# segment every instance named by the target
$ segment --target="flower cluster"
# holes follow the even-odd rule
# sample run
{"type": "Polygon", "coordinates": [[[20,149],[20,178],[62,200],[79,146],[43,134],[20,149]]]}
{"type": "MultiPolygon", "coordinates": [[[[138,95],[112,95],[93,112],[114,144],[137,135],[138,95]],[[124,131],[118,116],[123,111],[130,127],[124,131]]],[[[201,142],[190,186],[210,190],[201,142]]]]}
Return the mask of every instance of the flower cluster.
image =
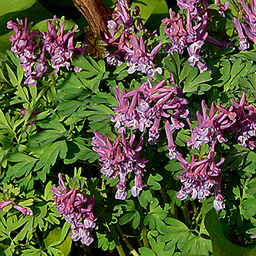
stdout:
{"type": "MultiPolygon", "coordinates": [[[[204,10],[208,7],[208,1],[202,1],[202,5],[198,6],[198,0],[178,0],[177,3],[180,9],[187,10],[187,17],[184,21],[178,12],[177,17],[170,7],[170,11],[169,9],[170,18],[166,18],[162,20],[162,24],[166,27],[164,30],[170,41],[171,45],[167,44],[167,48],[166,52],[171,53],[176,52],[180,54],[184,54],[184,49],[186,48],[189,55],[189,59],[188,59],[190,66],[197,66],[201,73],[207,70],[207,64],[200,61],[201,57],[200,52],[205,42],[208,37],[207,27],[209,15],[209,11],[204,10]]],[[[223,6],[219,0],[215,0],[215,4],[219,7],[219,11],[222,16],[224,16],[224,11],[228,8],[229,4],[227,1],[223,6]]],[[[217,41],[214,37],[209,37],[211,42],[220,46],[228,46],[228,44],[217,41]]]]}
{"type": "Polygon", "coordinates": [[[220,178],[221,171],[218,167],[224,162],[224,158],[219,162],[221,163],[215,164],[214,155],[215,146],[218,141],[220,143],[228,141],[224,136],[224,132],[227,131],[234,136],[240,146],[248,147],[253,150],[255,147],[254,137],[256,136],[256,106],[244,106],[245,102],[245,93],[244,91],[239,103],[232,99],[234,105],[229,108],[224,108],[217,105],[217,113],[213,102],[208,116],[204,99],[201,103],[202,109],[202,115],[199,110],[197,113],[198,125],[193,129],[188,118],[186,119],[191,130],[191,138],[184,142],[187,142],[187,146],[200,150],[200,145],[208,143],[211,149],[208,155],[205,159],[196,162],[193,154],[191,163],[188,163],[177,150],[173,138],[173,131],[169,122],[167,121],[165,125],[166,134],[168,139],[168,147],[170,160],[176,159],[181,162],[181,165],[184,170],[183,174],[179,176],[184,185],[177,195],[180,201],[186,199],[187,195],[191,193],[193,199],[197,197],[200,199],[205,200],[208,195],[211,194],[211,189],[215,184],[215,192],[216,198],[214,202],[214,207],[218,210],[224,208],[223,197],[221,194],[221,176],[220,178]],[[209,167],[210,171],[207,171],[209,167]]]}
{"type": "Polygon", "coordinates": [[[161,22],[165,27],[164,31],[168,35],[171,45],[167,44],[167,48],[166,52],[171,53],[176,52],[182,55],[186,47],[190,57],[188,58],[190,66],[197,66],[201,72],[207,70],[206,64],[202,63],[200,60],[201,58],[200,53],[201,49],[204,44],[206,39],[207,39],[208,33],[206,29],[208,21],[208,12],[205,12],[202,18],[198,19],[196,23],[195,19],[195,12],[191,13],[191,8],[187,7],[187,20],[183,20],[178,12],[177,17],[175,17],[175,12],[172,11],[172,9],[169,10],[170,18],[166,18],[161,22]],[[185,27],[187,23],[187,28],[185,27]]]}
{"type": "Polygon", "coordinates": [[[187,145],[192,147],[193,149],[196,148],[199,150],[200,145],[203,143],[212,145],[212,143],[216,143],[218,140],[220,143],[228,141],[224,136],[224,131],[232,125],[234,121],[234,115],[226,113],[226,110],[218,106],[217,108],[224,110],[217,114],[216,115],[215,110],[214,103],[211,104],[211,108],[208,116],[207,111],[204,99],[201,103],[203,116],[198,110],[196,114],[198,121],[198,125],[193,129],[190,122],[188,122],[191,130],[191,138],[187,141],[187,145]],[[228,116],[231,122],[227,118],[228,116]]]}
{"type": "Polygon", "coordinates": [[[21,62],[21,66],[25,72],[26,79],[24,83],[30,86],[34,86],[37,84],[37,80],[46,72],[47,68],[47,62],[45,59],[45,51],[44,47],[39,55],[39,47],[41,43],[42,36],[39,30],[33,30],[31,33],[29,27],[26,17],[23,25],[23,20],[18,20],[18,23],[14,23],[11,19],[7,24],[7,29],[13,29],[15,34],[9,38],[12,43],[11,51],[16,54],[17,54],[21,62]]]}
{"type": "Polygon", "coordinates": [[[255,45],[256,41],[256,6],[255,1],[251,0],[251,9],[245,4],[243,0],[240,0],[243,9],[247,16],[243,16],[243,17],[245,21],[248,25],[244,23],[240,23],[237,18],[233,17],[236,30],[237,30],[239,38],[239,45],[242,50],[246,50],[246,49],[250,48],[250,44],[248,40],[248,37],[255,45]]]}
{"type": "Polygon", "coordinates": [[[145,166],[146,160],[140,156],[144,140],[142,136],[140,139],[140,142],[134,150],[132,148],[133,143],[135,139],[135,135],[133,134],[128,143],[126,140],[123,133],[121,133],[121,141],[117,138],[113,145],[112,145],[108,137],[107,140],[102,134],[95,130],[94,132],[95,136],[92,141],[93,150],[98,153],[101,158],[99,160],[101,163],[101,173],[111,179],[118,178],[120,179],[120,183],[117,186],[117,191],[115,195],[116,199],[122,200],[126,199],[127,195],[126,186],[126,178],[128,174],[134,172],[135,176],[135,185],[131,189],[131,193],[134,197],[138,197],[140,193],[144,186],[141,181],[145,166]]]}
{"type": "MultiPolygon", "coordinates": [[[[88,44],[85,44],[84,48],[75,48],[73,44],[74,32],[69,31],[65,35],[64,32],[65,22],[63,22],[60,28],[56,22],[56,16],[54,16],[52,21],[48,20],[47,19],[48,33],[37,30],[30,31],[31,24],[29,26],[26,18],[23,25],[23,20],[18,20],[18,23],[14,23],[11,19],[7,24],[7,29],[14,29],[14,35],[9,38],[12,43],[11,51],[20,57],[21,66],[25,72],[26,79],[24,83],[30,86],[35,86],[39,78],[47,71],[49,62],[54,71],[54,74],[58,73],[61,67],[65,67],[69,71],[71,66],[70,60],[74,57],[76,51],[84,55],[88,44]],[[48,62],[47,60],[46,51],[50,57],[48,62]]],[[[81,70],[75,69],[77,71],[81,70]]]]}
{"type": "MultiPolygon", "coordinates": [[[[105,33],[105,41],[108,45],[108,49],[112,48],[113,52],[110,51],[106,53],[106,60],[109,65],[120,65],[124,62],[126,62],[129,68],[127,73],[131,74],[136,71],[140,71],[145,74],[153,76],[157,73],[162,73],[162,68],[154,68],[153,60],[160,48],[162,43],[160,42],[149,54],[146,50],[145,44],[142,34],[140,37],[138,43],[138,39],[135,35],[142,31],[146,30],[140,18],[138,18],[140,10],[138,6],[136,6],[133,12],[129,11],[125,1],[118,0],[118,9],[113,15],[115,19],[108,21],[109,34],[105,33]]],[[[149,36],[154,36],[154,33],[149,36]]]]}
{"type": "Polygon", "coordinates": [[[52,187],[51,191],[54,195],[54,201],[56,202],[58,211],[65,219],[69,223],[71,223],[72,234],[70,236],[73,241],[78,241],[80,238],[82,243],[88,246],[93,242],[93,238],[91,234],[92,230],[96,225],[96,220],[97,220],[94,216],[93,212],[93,208],[95,203],[95,199],[94,195],[88,202],[88,198],[75,189],[68,190],[63,181],[61,173],[60,172],[58,176],[59,180],[59,184],[60,190],[54,186],[52,187]],[[86,202],[87,202],[88,207],[86,208],[83,207],[86,202]]]}
{"type": "Polygon", "coordinates": [[[256,135],[256,106],[251,105],[247,106],[243,105],[245,104],[245,92],[244,92],[241,98],[239,104],[238,101],[237,103],[233,97],[232,101],[233,99],[234,108],[232,107],[228,110],[224,110],[228,116],[233,116],[234,121],[233,121],[231,126],[230,126],[229,130],[234,136],[237,141],[238,145],[245,147],[247,147],[247,146],[252,150],[256,147],[255,145],[254,138],[256,135]]]}
{"type": "Polygon", "coordinates": [[[177,155],[177,160],[181,162],[181,166],[184,171],[182,174],[177,176],[181,179],[181,181],[184,185],[181,189],[176,195],[180,201],[187,199],[188,194],[192,194],[191,198],[194,199],[197,197],[198,199],[205,200],[211,194],[211,189],[215,184],[215,195],[214,206],[216,210],[225,209],[224,198],[221,193],[221,170],[219,167],[225,160],[223,157],[218,164],[215,163],[215,159],[214,155],[215,151],[215,143],[213,143],[208,155],[205,159],[200,160],[196,161],[194,154],[192,155],[191,162],[185,160],[179,152],[177,155]]]}
{"type": "MultiPolygon", "coordinates": [[[[197,112],[198,124],[195,129],[191,128],[191,138],[187,141],[187,145],[199,150],[199,146],[203,143],[208,144],[216,143],[217,141],[221,143],[228,141],[224,137],[224,133],[227,129],[231,134],[234,134],[234,136],[240,146],[247,146],[251,149],[255,148],[254,138],[256,135],[256,107],[251,105],[247,106],[244,106],[245,102],[245,92],[244,92],[238,104],[233,97],[233,105],[229,109],[216,105],[216,106],[220,113],[215,113],[214,103],[212,103],[209,115],[208,116],[206,112],[206,108],[204,100],[201,102],[203,115],[201,115],[199,111],[197,112]]],[[[191,127],[190,121],[189,123],[190,127],[191,127]]]]}
{"type": "Polygon", "coordinates": [[[146,132],[147,128],[149,128],[149,142],[151,145],[155,145],[159,136],[160,136],[159,128],[162,117],[168,118],[171,116],[171,123],[172,130],[181,129],[185,125],[178,120],[181,118],[188,118],[189,111],[183,107],[189,103],[186,99],[175,96],[173,95],[182,95],[182,89],[174,86],[168,87],[162,87],[166,80],[160,82],[153,87],[151,83],[151,78],[149,75],[146,83],[145,82],[137,89],[127,93],[124,91],[122,95],[118,86],[115,89],[116,93],[116,97],[118,104],[118,108],[114,108],[115,116],[111,114],[112,121],[116,123],[114,127],[118,128],[118,132],[124,132],[125,130],[124,126],[128,127],[134,130],[138,129],[142,132],[146,132]],[[172,115],[165,112],[165,110],[175,110],[172,115]],[[129,98],[132,97],[131,103],[129,106],[129,98]]]}

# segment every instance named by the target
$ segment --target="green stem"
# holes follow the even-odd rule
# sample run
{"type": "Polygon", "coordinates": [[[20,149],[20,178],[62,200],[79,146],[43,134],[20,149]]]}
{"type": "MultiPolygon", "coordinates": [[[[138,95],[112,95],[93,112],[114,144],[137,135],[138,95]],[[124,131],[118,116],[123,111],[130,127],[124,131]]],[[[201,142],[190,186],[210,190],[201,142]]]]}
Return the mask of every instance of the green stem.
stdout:
{"type": "Polygon", "coordinates": [[[196,226],[197,226],[200,218],[202,214],[201,211],[197,216],[195,222],[196,222],[196,226]]]}
{"type": "Polygon", "coordinates": [[[193,211],[195,215],[198,215],[198,211],[196,205],[194,201],[191,201],[191,206],[192,204],[193,211]]]}
{"type": "Polygon", "coordinates": [[[166,203],[167,202],[166,191],[164,188],[161,188],[160,191],[161,196],[164,202],[166,203]]]}
{"type": "Polygon", "coordinates": [[[171,205],[170,213],[171,217],[177,219],[178,219],[178,216],[176,202],[172,207],[171,205]]]}
{"type": "Polygon", "coordinates": [[[132,246],[126,237],[125,237],[121,228],[118,223],[117,225],[116,223],[117,228],[123,239],[123,240],[127,247],[130,251],[131,254],[135,256],[139,256],[139,255],[136,251],[132,246]]]}
{"type": "Polygon", "coordinates": [[[192,224],[190,219],[187,206],[187,202],[185,201],[184,200],[184,205],[181,206],[181,208],[185,221],[186,224],[189,225],[190,228],[192,224]]]}
{"type": "MultiPolygon", "coordinates": [[[[105,179],[102,179],[102,188],[101,186],[102,191],[106,190],[106,188],[105,179]]],[[[102,193],[102,196],[105,198],[107,198],[107,194],[106,193],[102,193]]]]}
{"type": "Polygon", "coordinates": [[[141,229],[143,241],[144,247],[150,248],[150,247],[147,236],[147,231],[142,221],[141,223],[141,229]]]}
{"type": "Polygon", "coordinates": [[[147,237],[147,233],[146,226],[145,228],[143,221],[144,223],[144,216],[142,206],[141,208],[138,202],[138,200],[136,200],[135,203],[140,214],[141,218],[140,224],[142,236],[143,243],[144,247],[150,248],[149,243],[147,237]]]}
{"type": "MultiPolygon", "coordinates": [[[[141,240],[138,239],[138,236],[136,236],[136,232],[134,228],[133,229],[132,225],[130,221],[130,227],[134,235],[137,239],[137,241],[140,247],[144,247],[143,242],[142,244],[141,240]]],[[[126,236],[128,237],[127,234],[126,236]]]]}
{"type": "Polygon", "coordinates": [[[111,235],[112,235],[117,249],[119,254],[119,256],[125,256],[125,253],[121,244],[117,235],[114,225],[109,225],[110,231],[111,231],[111,235]]]}

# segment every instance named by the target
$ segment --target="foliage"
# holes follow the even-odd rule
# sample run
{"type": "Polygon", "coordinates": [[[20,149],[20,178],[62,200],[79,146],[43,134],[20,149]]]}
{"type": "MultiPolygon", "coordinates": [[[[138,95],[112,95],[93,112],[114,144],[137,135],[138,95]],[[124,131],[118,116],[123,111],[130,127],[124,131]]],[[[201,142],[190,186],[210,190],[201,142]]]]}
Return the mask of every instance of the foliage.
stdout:
{"type": "MultiPolygon", "coordinates": [[[[171,10],[168,15],[168,1],[133,1],[130,9],[124,7],[117,15],[116,24],[126,17],[128,22],[110,30],[109,37],[102,43],[106,56],[102,59],[84,51],[95,38],[85,38],[83,31],[86,22],[69,1],[53,3],[49,1],[26,1],[16,0],[1,7],[0,40],[1,57],[0,68],[0,255],[53,255],[103,255],[107,250],[110,255],[158,256],[169,255],[239,255],[254,255],[256,232],[256,157],[254,141],[255,133],[256,45],[244,27],[251,28],[247,18],[248,12],[240,2],[232,1],[229,8],[216,1],[200,1],[196,6],[201,12],[193,13],[179,1],[170,4],[171,10]],[[37,79],[37,86],[28,86],[23,54],[15,54],[9,38],[14,33],[6,28],[7,21],[26,18],[34,23],[30,30],[39,29],[40,39],[37,48],[33,64],[38,63],[47,41],[44,32],[50,34],[45,19],[57,30],[54,42],[60,42],[62,23],[69,42],[61,42],[63,50],[75,51],[66,64],[56,68],[53,64],[51,51],[45,54],[45,64],[49,67],[37,79]],[[85,243],[77,240],[88,235],[80,232],[79,225],[84,227],[95,238],[85,243]],[[250,41],[243,43],[238,23],[234,22],[233,17],[238,18],[250,41]],[[182,28],[185,35],[177,34],[174,42],[171,28],[182,28]],[[188,39],[194,33],[198,40],[188,39]],[[112,53],[116,61],[107,59],[112,53]],[[189,33],[189,21],[194,26],[189,33]],[[49,20],[57,13],[57,19],[49,20]],[[243,18],[239,9],[244,9],[243,18]],[[55,14],[56,4],[60,7],[55,14]],[[245,43],[248,48],[241,50],[245,43]],[[95,227],[90,221],[96,220],[95,227]],[[112,64],[118,60],[120,65],[112,64]]],[[[116,1],[104,0],[105,5],[112,8],[116,1]]]]}

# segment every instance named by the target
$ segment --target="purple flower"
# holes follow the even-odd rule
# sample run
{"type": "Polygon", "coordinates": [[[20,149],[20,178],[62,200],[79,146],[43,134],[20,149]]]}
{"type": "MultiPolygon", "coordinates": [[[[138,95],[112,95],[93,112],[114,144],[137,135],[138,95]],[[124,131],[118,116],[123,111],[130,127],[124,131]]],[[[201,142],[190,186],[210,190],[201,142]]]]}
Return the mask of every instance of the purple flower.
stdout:
{"type": "Polygon", "coordinates": [[[2,211],[4,207],[14,202],[12,201],[4,201],[0,203],[0,211],[2,211]]]}
{"type": "Polygon", "coordinates": [[[33,30],[31,33],[28,29],[27,17],[25,18],[24,25],[22,20],[18,20],[17,24],[10,20],[7,24],[7,28],[14,30],[15,35],[10,37],[10,41],[12,42],[11,51],[16,54],[20,57],[21,66],[25,72],[26,79],[24,83],[30,86],[35,86],[40,76],[45,73],[47,69],[46,64],[44,57],[44,50],[42,50],[39,61],[37,64],[39,48],[41,41],[42,36],[39,30],[33,30]]]}
{"type": "Polygon", "coordinates": [[[248,42],[247,38],[244,34],[240,23],[235,17],[233,17],[236,30],[237,30],[239,38],[239,45],[242,50],[245,50],[249,48],[250,46],[249,42],[248,42]]]}
{"type": "Polygon", "coordinates": [[[68,189],[63,181],[61,172],[58,176],[59,180],[59,184],[60,190],[53,186],[51,191],[54,195],[54,201],[56,202],[58,211],[65,219],[69,223],[71,223],[72,234],[70,236],[73,241],[78,241],[80,238],[82,243],[88,246],[93,242],[93,237],[90,235],[94,227],[95,229],[97,219],[94,216],[93,212],[93,208],[95,203],[95,199],[94,194],[89,201],[87,197],[86,197],[77,190],[73,189],[68,191],[68,189]],[[87,208],[84,208],[84,206],[88,200],[87,208]]]}
{"type": "Polygon", "coordinates": [[[125,46],[124,45],[124,49],[126,52],[125,61],[126,61],[129,68],[127,72],[130,74],[134,73],[136,70],[140,70],[142,73],[146,73],[148,75],[153,76],[157,73],[161,74],[162,72],[161,68],[154,69],[154,67],[153,60],[156,54],[159,50],[162,44],[162,42],[161,42],[153,49],[151,53],[146,53],[145,49],[145,45],[142,36],[140,38],[140,43],[138,43],[138,41],[134,33],[131,36],[131,41],[132,47],[131,49],[125,46]]]}
{"type": "Polygon", "coordinates": [[[215,209],[218,210],[224,208],[223,198],[221,195],[221,190],[220,186],[221,176],[220,178],[221,170],[219,167],[225,160],[223,157],[218,164],[215,163],[215,159],[214,155],[215,151],[215,144],[213,143],[212,147],[207,157],[203,159],[196,161],[193,153],[190,163],[184,159],[180,153],[176,157],[180,162],[181,166],[184,171],[182,174],[177,176],[181,179],[181,181],[184,185],[181,189],[176,195],[180,201],[185,200],[190,193],[192,199],[199,198],[197,199],[205,200],[211,193],[212,195],[211,189],[215,184],[215,194],[216,196],[214,204],[215,209]]]}
{"type": "Polygon", "coordinates": [[[170,160],[172,160],[176,158],[178,154],[178,152],[176,148],[177,147],[174,143],[173,138],[173,133],[171,129],[171,126],[168,120],[167,120],[165,124],[165,129],[168,141],[168,145],[167,149],[169,150],[169,156],[170,160]]]}
{"type": "MultiPolygon", "coordinates": [[[[233,122],[228,122],[227,117],[231,115],[228,111],[218,106],[216,107],[222,111],[222,112],[218,114],[215,114],[215,112],[214,103],[211,104],[211,108],[209,114],[210,115],[207,115],[207,111],[204,100],[203,99],[201,103],[202,107],[202,111],[203,115],[198,110],[196,114],[198,121],[198,126],[197,124],[196,128],[191,128],[191,138],[187,141],[186,141],[188,146],[192,146],[193,149],[196,148],[199,150],[199,146],[203,143],[212,145],[212,143],[216,143],[218,140],[220,143],[228,141],[227,140],[224,136],[224,131],[233,124],[231,123],[233,122]]],[[[189,124],[191,127],[190,123],[189,124]]]]}
{"type": "Polygon", "coordinates": [[[166,87],[162,87],[166,80],[160,82],[153,87],[151,83],[151,78],[149,75],[146,83],[145,81],[138,89],[122,94],[117,86],[116,89],[116,97],[118,104],[118,108],[114,108],[115,116],[111,115],[112,121],[116,123],[115,126],[118,130],[118,133],[125,132],[125,126],[134,130],[138,129],[142,132],[146,132],[147,128],[149,128],[149,142],[151,145],[155,145],[160,134],[159,129],[162,117],[167,118],[171,116],[172,125],[172,130],[179,129],[185,125],[178,120],[181,118],[187,118],[188,114],[188,110],[183,107],[188,104],[187,100],[174,96],[175,95],[182,95],[182,89],[174,86],[166,87]],[[166,113],[164,110],[172,110],[173,114],[166,113]],[[131,98],[131,104],[129,104],[129,98],[131,98]]]}
{"type": "MultiPolygon", "coordinates": [[[[155,56],[161,46],[161,42],[153,49],[151,53],[148,53],[145,45],[143,36],[141,35],[139,43],[135,35],[139,33],[142,30],[146,30],[141,20],[138,16],[140,10],[138,6],[136,6],[134,11],[132,12],[128,10],[128,6],[122,1],[118,0],[118,7],[117,11],[113,13],[114,19],[109,21],[108,20],[108,24],[109,34],[105,33],[105,40],[104,40],[107,44],[108,50],[105,55],[107,63],[110,65],[120,65],[124,62],[126,62],[129,68],[127,73],[131,74],[136,71],[140,71],[141,73],[153,76],[157,73],[161,74],[162,72],[161,68],[155,68],[153,62],[155,56]]],[[[155,33],[152,33],[148,36],[153,37],[155,33]]]]}
{"type": "Polygon", "coordinates": [[[140,156],[140,154],[144,140],[142,136],[140,139],[140,142],[135,149],[132,149],[132,146],[135,139],[135,135],[133,134],[128,142],[127,142],[123,133],[121,133],[121,141],[117,138],[113,145],[112,145],[108,137],[107,140],[102,134],[95,130],[94,132],[95,136],[92,141],[93,150],[98,153],[101,158],[99,159],[101,167],[101,173],[105,175],[111,179],[118,178],[120,179],[120,183],[116,186],[117,190],[115,198],[119,200],[123,200],[127,197],[126,186],[126,179],[127,175],[133,172],[135,173],[135,186],[131,190],[133,196],[138,197],[140,192],[144,186],[141,182],[141,178],[144,171],[146,160],[140,156]]]}
{"type": "Polygon", "coordinates": [[[246,14],[246,16],[243,16],[244,19],[247,24],[243,23],[240,23],[234,16],[234,21],[235,27],[238,33],[239,39],[239,44],[241,49],[244,50],[248,49],[250,46],[250,44],[247,39],[248,38],[254,43],[256,43],[256,14],[255,1],[251,0],[251,9],[247,6],[243,0],[240,0],[240,2],[244,11],[246,14]],[[243,32],[242,28],[242,26],[246,35],[246,37],[243,32]]]}
{"type": "Polygon", "coordinates": [[[14,208],[19,211],[23,213],[24,216],[28,215],[26,216],[32,216],[33,215],[33,211],[30,209],[25,208],[18,205],[13,205],[13,209],[14,208]]]}
{"type": "Polygon", "coordinates": [[[218,5],[219,9],[218,11],[224,18],[225,16],[224,11],[226,11],[230,5],[229,2],[225,2],[224,4],[221,4],[220,0],[215,0],[215,4],[218,5]]]}
{"type": "Polygon", "coordinates": [[[199,60],[201,59],[200,52],[203,45],[205,41],[208,36],[208,32],[206,31],[208,20],[208,12],[204,12],[204,14],[200,18],[196,3],[199,1],[191,1],[181,0],[177,2],[179,7],[182,9],[187,10],[187,21],[183,20],[178,12],[177,17],[175,17],[175,13],[170,9],[169,11],[170,15],[170,19],[166,18],[162,20],[162,25],[166,26],[164,30],[167,35],[168,35],[171,45],[167,44],[167,48],[166,52],[171,53],[176,52],[182,55],[186,47],[190,57],[188,60],[191,67],[197,65],[201,73],[208,70],[205,63],[203,63],[199,60]]]}
{"type": "Polygon", "coordinates": [[[231,108],[229,112],[226,114],[229,114],[233,119],[232,125],[229,128],[230,132],[233,134],[239,145],[245,147],[249,146],[248,147],[253,150],[256,147],[254,142],[254,138],[256,135],[256,110],[255,106],[249,105],[250,106],[245,106],[245,92],[244,92],[238,104],[233,97],[233,100],[232,98],[235,109],[231,108]]]}

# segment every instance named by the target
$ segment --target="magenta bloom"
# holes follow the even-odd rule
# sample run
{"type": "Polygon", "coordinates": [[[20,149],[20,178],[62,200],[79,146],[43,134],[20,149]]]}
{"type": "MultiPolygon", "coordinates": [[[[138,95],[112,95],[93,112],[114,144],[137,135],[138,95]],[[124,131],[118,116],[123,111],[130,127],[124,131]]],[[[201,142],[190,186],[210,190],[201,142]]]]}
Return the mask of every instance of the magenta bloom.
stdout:
{"type": "Polygon", "coordinates": [[[255,1],[251,0],[251,9],[247,6],[243,0],[239,0],[245,13],[246,13],[246,16],[243,16],[244,19],[246,23],[240,23],[234,16],[234,21],[235,27],[238,33],[239,39],[239,45],[242,50],[246,50],[246,49],[250,48],[250,44],[247,39],[251,40],[255,45],[256,41],[256,12],[255,1]]]}
{"type": "Polygon", "coordinates": [[[134,172],[135,176],[135,186],[131,190],[133,196],[138,197],[140,192],[144,186],[141,181],[142,176],[144,171],[146,160],[140,156],[140,154],[144,140],[142,136],[139,143],[135,149],[132,149],[132,146],[135,139],[135,135],[133,134],[128,143],[126,140],[123,133],[121,133],[121,141],[117,138],[115,142],[112,145],[108,137],[107,140],[102,134],[95,130],[94,132],[95,136],[92,141],[93,148],[92,149],[99,154],[100,157],[101,173],[105,175],[111,179],[118,178],[120,179],[120,183],[116,186],[117,190],[115,198],[119,200],[123,200],[127,197],[126,186],[126,178],[128,174],[134,172]]]}
{"type": "Polygon", "coordinates": [[[196,7],[197,1],[193,1],[179,0],[177,3],[180,8],[187,11],[187,19],[183,20],[178,12],[177,17],[175,17],[176,14],[171,9],[169,10],[170,18],[166,18],[162,20],[162,23],[165,27],[164,31],[169,38],[170,42],[167,46],[166,52],[171,53],[176,52],[180,54],[184,54],[184,49],[187,49],[188,53],[190,57],[188,59],[190,66],[197,66],[201,72],[208,70],[206,64],[201,62],[200,59],[201,59],[200,52],[203,45],[208,36],[208,32],[206,31],[208,20],[208,12],[201,12],[204,13],[201,18],[200,16],[201,10],[196,7]]]}
{"type": "Polygon", "coordinates": [[[192,146],[193,149],[196,148],[199,150],[199,146],[203,143],[212,145],[214,143],[218,142],[222,143],[228,141],[224,136],[224,131],[232,125],[234,119],[232,119],[233,115],[229,111],[217,106],[217,108],[221,110],[220,114],[215,114],[214,102],[211,104],[211,108],[208,116],[207,109],[205,105],[205,101],[203,99],[201,103],[202,107],[202,114],[198,110],[196,114],[199,122],[195,129],[191,128],[191,138],[187,141],[186,141],[188,146],[192,146]],[[227,117],[231,118],[231,122],[228,121],[227,117]]]}
{"type": "Polygon", "coordinates": [[[71,223],[72,234],[70,236],[73,241],[78,241],[80,238],[82,243],[88,246],[93,242],[93,238],[91,234],[92,230],[96,225],[96,220],[97,220],[94,216],[93,212],[93,208],[95,203],[95,198],[93,195],[89,202],[87,197],[77,191],[76,189],[68,190],[63,180],[60,172],[58,176],[59,178],[59,184],[60,190],[54,186],[52,187],[51,191],[54,195],[54,201],[56,202],[58,211],[65,219],[69,223],[71,223]],[[83,207],[88,200],[87,209],[83,207]]]}
{"type": "MultiPolygon", "coordinates": [[[[181,118],[187,118],[189,112],[184,107],[188,104],[188,100],[175,96],[178,95],[182,95],[182,89],[175,86],[163,87],[166,80],[160,82],[154,86],[151,83],[151,78],[149,75],[146,83],[145,81],[138,89],[122,94],[117,86],[115,90],[116,92],[116,97],[118,104],[118,108],[114,108],[115,116],[111,114],[111,119],[116,123],[115,126],[118,130],[118,133],[125,132],[124,126],[128,127],[134,130],[138,128],[141,132],[145,132],[149,127],[149,137],[148,141],[151,145],[155,145],[160,134],[159,129],[162,117],[167,118],[171,116],[171,122],[172,120],[171,129],[173,130],[182,128],[185,125],[178,120],[181,118]],[[165,110],[172,110],[173,114],[166,113],[165,110]],[[131,99],[131,103],[129,105],[129,99],[131,99]]],[[[171,83],[173,83],[175,79],[171,79],[171,83]]]]}
{"type": "MultiPolygon", "coordinates": [[[[131,74],[136,71],[140,71],[141,73],[153,76],[157,73],[162,74],[162,68],[155,68],[155,64],[153,62],[154,57],[159,50],[161,46],[161,42],[153,49],[151,53],[147,52],[145,45],[143,36],[141,35],[138,42],[136,35],[143,30],[145,31],[146,29],[143,24],[141,19],[138,17],[140,10],[138,6],[134,7],[134,11],[130,11],[128,7],[125,2],[118,0],[117,3],[117,11],[113,13],[114,19],[108,21],[109,34],[105,33],[105,41],[108,45],[108,50],[105,55],[107,63],[110,65],[120,65],[124,62],[126,62],[129,68],[127,73],[131,74]]],[[[154,36],[155,32],[154,33],[149,34],[150,38],[154,36]]]]}
{"type": "Polygon", "coordinates": [[[137,70],[142,71],[140,72],[145,73],[148,75],[153,76],[157,73],[161,74],[162,72],[161,68],[154,69],[153,59],[159,50],[162,44],[162,42],[161,42],[153,49],[151,53],[146,53],[145,46],[142,36],[141,35],[140,40],[139,44],[138,41],[134,33],[131,36],[131,42],[132,46],[131,50],[129,47],[124,46],[124,50],[126,51],[125,61],[126,61],[129,68],[127,72],[130,74],[134,73],[137,70]]]}
{"type": "Polygon", "coordinates": [[[3,210],[4,207],[14,202],[12,201],[4,201],[0,203],[0,211],[3,210]]]}
{"type": "Polygon", "coordinates": [[[223,202],[223,197],[221,194],[221,187],[220,189],[221,179],[220,175],[222,170],[218,167],[226,160],[223,157],[218,164],[215,163],[215,159],[214,155],[215,151],[215,146],[214,142],[211,149],[209,152],[208,156],[204,159],[197,161],[196,162],[194,154],[193,155],[190,163],[184,159],[180,153],[177,156],[177,158],[180,162],[181,166],[184,171],[182,175],[178,175],[184,185],[181,189],[176,195],[179,200],[185,200],[190,193],[192,198],[192,199],[199,198],[197,199],[205,200],[211,194],[211,189],[215,184],[215,193],[216,197],[214,205],[215,209],[218,210],[223,209],[225,206],[223,202]]]}
{"type": "Polygon", "coordinates": [[[23,213],[24,216],[32,216],[33,215],[33,211],[30,209],[25,208],[18,205],[13,205],[13,209],[14,208],[19,211],[23,213]]]}

